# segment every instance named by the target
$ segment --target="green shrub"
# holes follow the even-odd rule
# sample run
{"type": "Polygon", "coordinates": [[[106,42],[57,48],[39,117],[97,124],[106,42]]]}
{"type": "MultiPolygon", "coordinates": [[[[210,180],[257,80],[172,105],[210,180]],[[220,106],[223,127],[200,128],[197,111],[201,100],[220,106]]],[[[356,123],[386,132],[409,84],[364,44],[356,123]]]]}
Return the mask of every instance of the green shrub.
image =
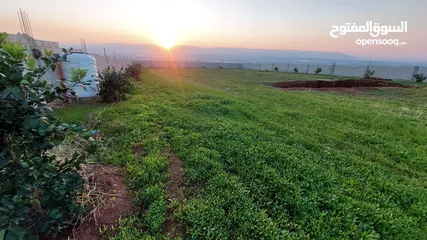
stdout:
{"type": "Polygon", "coordinates": [[[422,82],[427,79],[427,76],[424,76],[424,74],[414,74],[413,77],[416,81],[417,82],[422,82]]]}
{"type": "Polygon", "coordinates": [[[63,229],[69,226],[76,215],[84,212],[84,208],[76,201],[84,181],[77,172],[80,164],[84,162],[81,155],[76,154],[69,158],[60,160],[48,151],[63,140],[68,129],[77,132],[87,131],[82,127],[61,123],[54,117],[50,108],[45,104],[54,99],[55,95],[54,89],[41,78],[50,69],[54,71],[59,58],[52,56],[51,52],[40,59],[44,62],[45,67],[38,67],[34,58],[26,54],[26,49],[20,44],[13,44],[6,41],[7,34],[0,34],[0,177],[0,239],[24,239],[36,232],[50,234],[54,236],[63,229]]]}
{"type": "Polygon", "coordinates": [[[138,81],[139,80],[139,76],[142,70],[142,65],[139,63],[135,63],[129,66],[125,69],[126,74],[131,77],[138,81]]]}
{"type": "Polygon", "coordinates": [[[296,75],[298,72],[298,68],[296,66],[293,70],[296,75]]]}
{"type": "Polygon", "coordinates": [[[126,73],[121,70],[118,71],[114,68],[109,67],[103,71],[100,75],[101,80],[99,87],[99,94],[102,99],[106,102],[114,102],[121,101],[126,99],[126,94],[130,93],[132,88],[132,84],[129,79],[126,73]]]}
{"type": "Polygon", "coordinates": [[[364,75],[364,78],[371,78],[375,73],[375,71],[373,70],[367,70],[364,75]]]}
{"type": "Polygon", "coordinates": [[[279,68],[278,67],[274,67],[274,71],[278,72],[279,70],[279,68]]]}
{"type": "Polygon", "coordinates": [[[317,68],[315,71],[315,74],[320,74],[318,73],[322,72],[322,68],[318,67],[317,68]]]}

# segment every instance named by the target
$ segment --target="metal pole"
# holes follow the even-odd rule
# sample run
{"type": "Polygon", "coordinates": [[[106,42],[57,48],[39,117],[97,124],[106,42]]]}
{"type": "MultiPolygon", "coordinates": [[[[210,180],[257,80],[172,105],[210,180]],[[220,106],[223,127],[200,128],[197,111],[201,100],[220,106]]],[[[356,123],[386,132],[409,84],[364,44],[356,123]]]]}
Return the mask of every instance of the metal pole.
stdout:
{"type": "Polygon", "coordinates": [[[21,32],[24,33],[24,31],[21,19],[19,13],[19,11],[17,11],[19,23],[20,23],[21,32]]]}
{"type": "Polygon", "coordinates": [[[87,49],[85,41],[85,39],[83,37],[83,41],[85,52],[86,53],[87,53],[87,49]]]}
{"type": "Polygon", "coordinates": [[[336,62],[333,62],[333,63],[330,69],[331,71],[330,70],[330,75],[334,75],[335,68],[336,62]]]}
{"type": "Polygon", "coordinates": [[[33,34],[32,30],[31,25],[28,14],[26,12],[26,16],[28,23],[29,29],[32,37],[34,37],[33,34]]]}
{"type": "Polygon", "coordinates": [[[106,50],[104,47],[104,55],[106,60],[107,66],[109,65],[108,60],[107,53],[106,55],[106,50]]]}
{"type": "Polygon", "coordinates": [[[22,10],[20,8],[20,16],[23,24],[24,30],[24,34],[28,35],[27,30],[24,19],[22,14],[22,10]]]}
{"type": "Polygon", "coordinates": [[[115,62],[115,66],[113,67],[117,67],[117,62],[114,51],[113,53],[113,57],[115,62]]]}

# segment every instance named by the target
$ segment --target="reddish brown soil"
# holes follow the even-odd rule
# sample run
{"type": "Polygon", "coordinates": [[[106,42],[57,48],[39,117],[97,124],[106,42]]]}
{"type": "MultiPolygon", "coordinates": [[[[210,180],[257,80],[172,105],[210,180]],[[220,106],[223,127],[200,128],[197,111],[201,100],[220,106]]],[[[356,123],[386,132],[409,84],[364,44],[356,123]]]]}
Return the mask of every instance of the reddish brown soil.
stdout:
{"type": "Polygon", "coordinates": [[[63,100],[59,99],[56,99],[54,100],[46,105],[46,106],[51,108],[54,109],[58,109],[63,107],[69,105],[69,103],[63,100]]]}
{"type": "Polygon", "coordinates": [[[386,81],[392,81],[392,79],[388,79],[376,77],[372,77],[370,78],[361,78],[361,80],[371,80],[386,81]]]}
{"type": "Polygon", "coordinates": [[[282,88],[283,90],[290,91],[313,91],[332,92],[356,93],[361,93],[369,91],[373,91],[378,90],[378,88],[370,87],[361,87],[347,88],[343,87],[329,88],[309,88],[301,87],[298,87],[294,88],[282,88]]]}
{"type": "Polygon", "coordinates": [[[143,149],[143,145],[141,144],[136,144],[138,145],[134,146],[134,150],[133,148],[136,157],[139,159],[141,158],[143,149]]]}
{"type": "MultiPolygon", "coordinates": [[[[85,196],[92,198],[91,202],[95,202],[97,206],[85,215],[79,226],[72,227],[65,232],[56,237],[55,239],[93,240],[101,239],[99,229],[105,226],[110,228],[112,226],[118,224],[118,219],[121,217],[126,217],[135,212],[135,208],[133,204],[132,197],[128,192],[128,190],[123,180],[124,177],[121,169],[115,166],[99,164],[90,164],[84,166],[84,171],[85,176],[89,175],[85,189],[85,196]],[[91,191],[96,193],[90,194],[91,191]]],[[[40,239],[53,239],[52,237],[40,236],[40,239]]],[[[107,235],[115,235],[111,230],[107,230],[107,235]]]]}
{"type": "Polygon", "coordinates": [[[294,81],[274,83],[273,82],[272,86],[280,88],[307,88],[311,89],[320,88],[365,88],[388,87],[395,87],[408,88],[409,86],[404,85],[396,83],[367,79],[361,79],[357,80],[353,79],[349,79],[347,80],[327,81],[323,80],[309,81],[294,81]]]}
{"type": "MultiPolygon", "coordinates": [[[[184,196],[182,191],[182,187],[184,182],[182,172],[182,165],[181,161],[172,150],[168,152],[170,162],[169,165],[170,180],[166,186],[166,190],[168,197],[169,201],[176,200],[179,204],[184,200],[184,196]]],[[[184,236],[185,232],[186,231],[184,227],[180,226],[178,220],[172,216],[176,210],[176,208],[169,208],[167,212],[167,219],[164,226],[163,231],[164,234],[168,234],[175,238],[184,236]]]]}
{"type": "Polygon", "coordinates": [[[75,239],[86,240],[99,239],[99,229],[104,226],[110,227],[117,224],[120,217],[125,217],[131,215],[135,210],[132,199],[124,182],[123,183],[124,176],[120,167],[97,164],[93,166],[92,170],[95,174],[91,184],[95,183],[99,186],[106,197],[103,203],[95,209],[92,214],[88,216],[83,223],[74,232],[75,239]]]}

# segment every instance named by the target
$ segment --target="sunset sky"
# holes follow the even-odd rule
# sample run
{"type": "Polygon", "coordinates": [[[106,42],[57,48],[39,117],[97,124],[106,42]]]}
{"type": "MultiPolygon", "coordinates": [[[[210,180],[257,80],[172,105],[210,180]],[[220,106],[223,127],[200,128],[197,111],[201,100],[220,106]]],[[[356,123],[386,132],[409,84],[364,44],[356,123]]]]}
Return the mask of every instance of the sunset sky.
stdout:
{"type": "Polygon", "coordinates": [[[400,1],[390,0],[379,1],[369,0],[348,1],[336,0],[302,0],[298,1],[274,0],[160,0],[153,1],[143,0],[75,0],[71,1],[45,0],[38,1],[30,0],[3,1],[0,10],[0,31],[15,33],[21,31],[16,11],[21,8],[29,14],[35,39],[57,41],[61,44],[79,43],[80,38],[85,38],[87,43],[149,43],[167,47],[178,45],[190,45],[204,47],[241,47],[246,48],[330,51],[346,53],[365,58],[373,58],[381,60],[400,60],[427,61],[427,45],[425,39],[427,35],[426,13],[427,1],[415,0],[400,1]],[[408,33],[391,33],[384,38],[397,38],[409,44],[402,46],[359,46],[354,42],[359,38],[371,38],[369,33],[350,33],[337,39],[331,38],[329,34],[333,25],[344,25],[348,22],[363,26],[368,21],[378,22],[382,25],[399,25],[401,21],[408,21],[408,33]]]}

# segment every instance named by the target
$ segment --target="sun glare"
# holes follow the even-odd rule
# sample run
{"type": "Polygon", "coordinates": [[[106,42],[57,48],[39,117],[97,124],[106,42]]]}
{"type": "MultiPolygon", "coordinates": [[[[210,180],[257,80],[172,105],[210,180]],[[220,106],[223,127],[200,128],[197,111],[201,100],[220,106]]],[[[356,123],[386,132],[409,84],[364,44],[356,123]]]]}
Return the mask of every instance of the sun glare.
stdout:
{"type": "Polygon", "coordinates": [[[172,34],[170,30],[166,29],[163,29],[164,32],[161,31],[163,30],[159,30],[156,37],[156,43],[161,46],[167,49],[169,49],[178,44],[178,41],[176,35],[172,34]]]}
{"type": "Polygon", "coordinates": [[[206,7],[200,3],[193,0],[169,1],[159,1],[145,2],[143,7],[139,11],[137,15],[142,17],[136,21],[136,22],[143,35],[149,37],[154,44],[161,46],[167,49],[169,49],[177,45],[182,44],[186,41],[196,36],[199,36],[203,28],[203,21],[206,17],[206,7]]]}

